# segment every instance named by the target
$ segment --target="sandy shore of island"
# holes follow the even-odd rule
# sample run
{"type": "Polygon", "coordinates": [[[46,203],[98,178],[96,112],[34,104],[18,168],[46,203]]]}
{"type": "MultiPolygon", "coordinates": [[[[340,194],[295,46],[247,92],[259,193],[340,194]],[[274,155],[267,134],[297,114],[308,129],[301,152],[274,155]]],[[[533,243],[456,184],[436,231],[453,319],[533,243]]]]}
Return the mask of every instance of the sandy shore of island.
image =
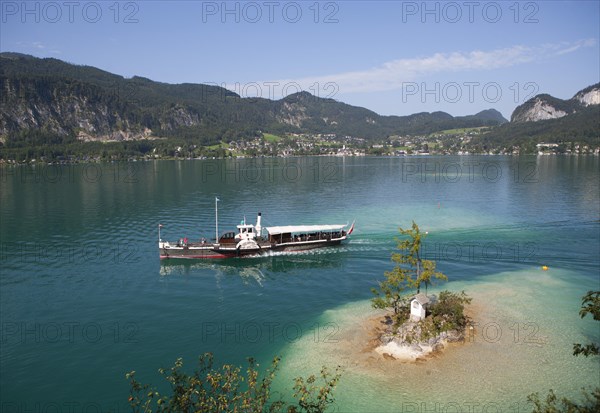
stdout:
{"type": "MultiPolygon", "coordinates": [[[[394,359],[403,362],[409,362],[424,361],[434,357],[439,356],[445,351],[453,347],[459,346],[469,342],[470,338],[474,337],[477,332],[474,326],[470,326],[465,329],[462,340],[451,340],[444,338],[439,338],[433,346],[428,343],[416,343],[412,345],[404,344],[400,344],[395,341],[384,343],[380,341],[380,345],[376,346],[373,350],[386,359],[394,359]]],[[[466,306],[464,311],[466,316],[477,325],[477,315],[485,311],[480,303],[472,303],[466,306]]],[[[389,321],[389,317],[384,317],[377,322],[384,325],[389,321]]],[[[385,329],[373,334],[381,334],[385,329]]]]}
{"type": "MultiPolygon", "coordinates": [[[[404,363],[419,362],[439,357],[446,351],[455,347],[468,344],[477,333],[476,328],[470,328],[464,333],[465,340],[458,342],[452,342],[441,338],[436,346],[421,343],[417,345],[401,345],[395,341],[383,342],[382,337],[388,330],[392,322],[389,314],[382,312],[374,316],[364,319],[344,335],[342,342],[347,345],[342,347],[358,350],[358,354],[352,356],[359,365],[362,361],[368,364],[380,360],[393,360],[404,363]]],[[[473,302],[465,308],[465,314],[473,321],[477,321],[477,315],[485,310],[480,303],[473,302]]]]}
{"type": "MultiPolygon", "coordinates": [[[[385,358],[390,358],[406,362],[415,361],[418,359],[427,359],[425,358],[435,351],[433,346],[425,345],[421,344],[416,346],[401,345],[393,341],[375,348],[375,351],[380,354],[385,358]]],[[[446,340],[440,340],[441,343],[445,349],[447,344],[446,340]]]]}
{"type": "Polygon", "coordinates": [[[349,411],[371,411],[375,402],[380,411],[399,411],[405,403],[419,402],[416,410],[457,410],[455,403],[459,403],[462,411],[472,410],[473,403],[504,411],[515,410],[515,400],[525,401],[531,392],[546,394],[549,388],[559,389],[562,394],[578,395],[582,386],[594,385],[591,378],[597,376],[597,366],[572,355],[572,343],[586,341],[577,310],[582,288],[578,286],[569,287],[571,272],[557,275],[534,270],[522,270],[487,277],[469,284],[456,282],[453,291],[464,290],[473,300],[465,311],[476,324],[472,333],[463,342],[447,344],[439,351],[422,356],[397,358],[389,351],[375,350],[385,344],[379,338],[386,330],[385,311],[373,309],[366,300],[326,311],[319,320],[320,325],[328,327],[328,336],[310,334],[286,347],[281,375],[283,380],[292,380],[300,374],[309,375],[325,366],[331,371],[341,367],[342,377],[337,391],[339,403],[349,411]],[[566,311],[566,305],[573,307],[566,311]]]}

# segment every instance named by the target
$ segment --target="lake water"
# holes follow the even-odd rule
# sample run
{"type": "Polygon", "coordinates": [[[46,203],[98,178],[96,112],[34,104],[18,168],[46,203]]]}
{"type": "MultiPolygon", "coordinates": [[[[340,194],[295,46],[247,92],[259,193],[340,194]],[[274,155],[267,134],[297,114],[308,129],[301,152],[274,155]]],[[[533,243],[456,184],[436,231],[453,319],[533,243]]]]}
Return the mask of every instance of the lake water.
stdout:
{"type": "Polygon", "coordinates": [[[322,365],[345,368],[336,393],[336,412],[388,411],[528,411],[527,394],[552,388],[563,395],[576,396],[582,386],[600,385],[598,360],[572,357],[572,343],[600,339],[596,322],[577,314],[585,291],[600,288],[600,161],[598,157],[449,157],[281,158],[156,162],[3,168],[0,183],[0,316],[1,320],[0,389],[2,411],[127,411],[128,384],[123,374],[134,369],[140,381],[160,384],[157,368],[169,366],[180,356],[191,370],[200,354],[213,351],[218,363],[242,364],[252,355],[265,367],[276,354],[284,357],[274,386],[276,391],[288,395],[295,376],[317,374],[322,365]],[[371,289],[389,268],[398,227],[409,227],[413,219],[427,235],[424,252],[450,280],[439,288],[467,291],[479,311],[477,335],[467,344],[450,349],[441,357],[417,365],[377,360],[361,352],[364,320],[375,313],[370,307],[371,289]],[[265,225],[347,223],[357,220],[354,234],[346,245],[303,253],[224,261],[159,262],[157,247],[158,223],[163,223],[162,239],[214,237],[214,198],[219,196],[219,230],[233,229],[244,217],[253,223],[260,210],[265,225]]]}

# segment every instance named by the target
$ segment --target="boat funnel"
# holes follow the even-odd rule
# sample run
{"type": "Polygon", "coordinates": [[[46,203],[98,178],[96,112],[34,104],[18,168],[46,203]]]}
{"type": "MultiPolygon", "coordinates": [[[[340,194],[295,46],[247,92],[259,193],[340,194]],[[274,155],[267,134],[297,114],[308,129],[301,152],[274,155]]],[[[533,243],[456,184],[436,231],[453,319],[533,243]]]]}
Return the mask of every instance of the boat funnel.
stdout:
{"type": "Polygon", "coordinates": [[[261,225],[262,216],[260,211],[257,216],[257,219],[255,227],[258,237],[259,236],[263,235],[261,233],[262,228],[261,225]]]}

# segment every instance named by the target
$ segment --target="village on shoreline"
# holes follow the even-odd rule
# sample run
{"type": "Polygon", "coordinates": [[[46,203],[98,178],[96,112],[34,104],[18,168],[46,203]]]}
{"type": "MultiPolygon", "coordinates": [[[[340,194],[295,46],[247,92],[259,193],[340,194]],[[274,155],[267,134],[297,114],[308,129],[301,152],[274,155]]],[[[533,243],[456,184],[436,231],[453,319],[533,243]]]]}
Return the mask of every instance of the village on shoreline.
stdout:
{"type": "Polygon", "coordinates": [[[267,133],[250,140],[246,139],[223,142],[208,146],[189,144],[166,138],[152,138],[137,140],[101,140],[81,142],[60,148],[49,146],[28,149],[26,154],[3,152],[0,146],[0,164],[68,163],[91,162],[167,160],[235,159],[275,157],[334,156],[341,157],[386,156],[473,155],[600,155],[600,147],[574,141],[555,143],[545,142],[503,146],[482,144],[479,138],[487,131],[485,127],[448,130],[428,135],[408,136],[392,136],[384,140],[376,142],[357,137],[347,136],[340,137],[335,134],[291,134],[280,136],[267,133]]]}

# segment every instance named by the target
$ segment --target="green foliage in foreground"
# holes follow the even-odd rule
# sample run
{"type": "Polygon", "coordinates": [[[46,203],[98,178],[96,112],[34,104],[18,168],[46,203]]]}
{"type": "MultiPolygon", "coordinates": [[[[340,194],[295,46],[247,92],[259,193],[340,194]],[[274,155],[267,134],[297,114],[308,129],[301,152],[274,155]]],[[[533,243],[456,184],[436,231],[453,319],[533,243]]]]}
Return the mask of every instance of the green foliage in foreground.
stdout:
{"type": "Polygon", "coordinates": [[[333,402],[333,391],[341,376],[338,369],[331,374],[324,366],[320,375],[322,385],[317,384],[318,378],[312,375],[306,379],[299,377],[295,379],[293,397],[298,399],[295,405],[287,404],[282,400],[273,400],[270,391],[272,383],[277,371],[280,358],[276,357],[261,379],[257,364],[252,358],[248,359],[248,366],[244,375],[240,367],[226,364],[219,368],[215,368],[212,354],[207,353],[199,357],[199,367],[191,376],[182,371],[183,362],[180,357],[170,369],[159,368],[159,372],[171,386],[170,394],[161,394],[147,384],[142,384],[135,379],[135,371],[125,374],[130,383],[130,395],[128,400],[133,412],[200,412],[204,413],[219,412],[254,413],[264,412],[317,413],[326,412],[333,402]]]}
{"type": "MultiPolygon", "coordinates": [[[[594,320],[600,321],[600,291],[589,291],[582,299],[582,307],[579,313],[582,319],[588,314],[592,315],[594,320]]],[[[574,355],[582,355],[587,356],[600,354],[600,348],[597,344],[591,343],[584,345],[577,343],[574,346],[574,355]]]]}
{"type": "Polygon", "coordinates": [[[552,389],[550,390],[545,400],[541,400],[538,393],[535,393],[528,396],[528,401],[534,403],[533,413],[596,413],[600,412],[600,388],[597,388],[590,393],[584,390],[582,390],[584,401],[577,403],[565,397],[559,399],[552,389]]]}
{"type": "MultiPolygon", "coordinates": [[[[565,397],[559,398],[551,388],[545,400],[541,400],[538,392],[529,395],[527,400],[534,404],[533,413],[595,413],[600,412],[600,386],[589,392],[582,388],[583,400],[580,402],[575,402],[565,397]]],[[[600,291],[589,291],[582,299],[582,306],[580,312],[582,318],[591,313],[595,321],[600,321],[600,291]]],[[[597,344],[592,343],[584,346],[580,344],[574,344],[574,356],[583,355],[586,357],[600,354],[597,344]]]]}

